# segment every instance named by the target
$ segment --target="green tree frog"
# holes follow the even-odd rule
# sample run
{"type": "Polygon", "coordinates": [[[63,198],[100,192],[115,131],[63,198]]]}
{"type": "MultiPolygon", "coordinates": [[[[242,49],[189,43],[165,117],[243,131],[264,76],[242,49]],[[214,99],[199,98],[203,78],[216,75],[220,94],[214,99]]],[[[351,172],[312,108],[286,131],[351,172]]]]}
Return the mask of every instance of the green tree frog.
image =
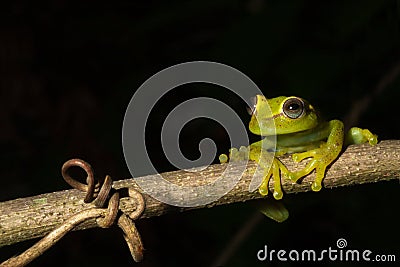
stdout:
{"type": "MultiPolygon", "coordinates": [[[[274,182],[274,198],[278,200],[282,198],[281,175],[295,182],[315,170],[316,177],[311,186],[313,191],[319,191],[322,187],[322,183],[326,169],[339,155],[344,144],[359,144],[367,142],[371,145],[377,145],[377,136],[368,130],[355,127],[351,128],[346,135],[344,131],[344,124],[338,120],[324,121],[310,103],[303,99],[295,96],[288,97],[282,96],[270,99],[266,98],[262,95],[258,95],[252,99],[253,107],[248,111],[252,116],[249,125],[249,130],[253,133],[264,137],[261,141],[255,142],[246,148],[242,147],[239,151],[234,148],[230,149],[229,157],[231,161],[243,160],[248,158],[257,162],[265,171],[262,183],[259,187],[259,193],[264,196],[268,194],[268,187],[269,181],[273,176],[274,182]],[[298,171],[292,172],[276,157],[290,153],[294,161],[299,162],[307,158],[311,158],[304,168],[298,171]],[[275,131],[267,128],[269,120],[274,120],[275,131]],[[276,133],[276,148],[272,146],[272,137],[276,133]],[[271,166],[271,152],[273,157],[271,166]]],[[[219,158],[222,164],[229,158],[223,153],[219,158]]]]}

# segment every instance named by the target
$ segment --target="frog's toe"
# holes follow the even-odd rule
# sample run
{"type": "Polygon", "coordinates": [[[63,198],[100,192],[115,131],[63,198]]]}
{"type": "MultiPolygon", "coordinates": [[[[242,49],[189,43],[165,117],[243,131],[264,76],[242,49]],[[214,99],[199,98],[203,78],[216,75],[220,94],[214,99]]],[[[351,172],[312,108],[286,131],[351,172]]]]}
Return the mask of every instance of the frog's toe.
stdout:
{"type": "Polygon", "coordinates": [[[316,176],[314,181],[311,186],[311,188],[312,190],[317,192],[321,190],[322,186],[322,182],[325,176],[325,172],[327,165],[323,164],[320,164],[320,165],[316,167],[316,176]]]}
{"type": "Polygon", "coordinates": [[[317,164],[318,164],[318,161],[314,159],[313,159],[309,162],[308,162],[306,166],[302,169],[295,172],[289,172],[287,175],[287,176],[291,181],[296,182],[303,177],[304,177],[314,170],[315,169],[317,164]]]}
{"type": "Polygon", "coordinates": [[[310,157],[313,155],[309,152],[311,151],[305,151],[307,152],[298,153],[294,153],[292,156],[293,161],[296,161],[294,162],[298,163],[300,162],[306,158],[310,157]]]}
{"type": "Polygon", "coordinates": [[[239,149],[238,153],[240,154],[238,155],[241,160],[245,160],[249,159],[249,148],[244,146],[241,146],[239,149]]]}
{"type": "Polygon", "coordinates": [[[262,182],[258,190],[261,195],[264,196],[268,195],[269,187],[269,182],[272,175],[272,170],[270,169],[264,177],[262,182]]]}
{"type": "Polygon", "coordinates": [[[322,186],[320,182],[314,181],[311,186],[311,189],[316,192],[320,191],[322,188],[322,186]]]}
{"type": "Polygon", "coordinates": [[[286,177],[292,181],[295,182],[297,182],[301,177],[300,178],[298,174],[293,172],[288,172],[290,173],[286,174],[286,177]]]}
{"type": "Polygon", "coordinates": [[[225,154],[221,154],[219,157],[220,164],[221,163],[226,163],[228,160],[228,156],[225,154]]]}
{"type": "Polygon", "coordinates": [[[261,195],[264,196],[268,195],[269,188],[268,187],[269,179],[265,179],[264,177],[264,179],[258,190],[261,195]]]}
{"type": "Polygon", "coordinates": [[[294,182],[296,182],[299,178],[298,176],[299,174],[295,172],[290,171],[286,168],[281,168],[281,174],[283,177],[288,179],[294,182]]]}
{"type": "Polygon", "coordinates": [[[373,135],[369,137],[368,140],[369,144],[372,146],[376,145],[378,142],[377,135],[371,134],[373,135]]]}
{"type": "Polygon", "coordinates": [[[367,139],[368,143],[371,145],[376,145],[378,141],[377,139],[377,135],[376,135],[372,133],[367,129],[362,129],[362,136],[367,139]]]}
{"type": "Polygon", "coordinates": [[[229,160],[233,162],[248,160],[249,158],[249,150],[247,147],[243,146],[241,146],[239,150],[236,148],[231,148],[229,151],[229,160]]]}
{"type": "Polygon", "coordinates": [[[267,196],[268,194],[268,187],[262,186],[260,186],[258,192],[259,190],[259,193],[263,196],[267,196]]]}
{"type": "Polygon", "coordinates": [[[377,136],[373,136],[375,137],[369,139],[368,141],[371,146],[373,146],[377,144],[378,142],[377,136]]]}
{"type": "Polygon", "coordinates": [[[275,189],[273,195],[276,200],[278,200],[282,199],[283,195],[283,194],[282,190],[279,189],[278,191],[276,190],[275,189]]]}
{"type": "Polygon", "coordinates": [[[229,160],[232,162],[238,161],[240,160],[239,156],[239,152],[237,148],[232,148],[230,149],[229,150],[229,160]]]}
{"type": "Polygon", "coordinates": [[[289,171],[280,161],[276,160],[272,167],[272,171],[274,179],[274,191],[273,195],[276,200],[278,200],[282,199],[283,195],[281,183],[281,177],[280,173],[283,173],[281,174],[286,175],[289,171]]]}

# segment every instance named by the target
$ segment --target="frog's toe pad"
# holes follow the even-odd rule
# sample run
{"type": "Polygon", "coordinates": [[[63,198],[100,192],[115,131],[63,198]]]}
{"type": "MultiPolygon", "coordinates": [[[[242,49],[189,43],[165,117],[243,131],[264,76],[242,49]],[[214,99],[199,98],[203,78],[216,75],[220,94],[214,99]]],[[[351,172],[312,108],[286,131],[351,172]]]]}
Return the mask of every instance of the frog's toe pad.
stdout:
{"type": "Polygon", "coordinates": [[[225,154],[221,154],[219,157],[220,164],[221,163],[226,163],[228,160],[228,156],[225,154]]]}
{"type": "Polygon", "coordinates": [[[282,191],[278,190],[280,191],[276,191],[276,189],[273,194],[274,198],[277,200],[278,200],[282,199],[283,195],[282,191]]]}
{"type": "Polygon", "coordinates": [[[372,137],[368,139],[369,144],[372,146],[376,145],[378,142],[377,135],[373,135],[372,137]]]}
{"type": "Polygon", "coordinates": [[[314,181],[311,186],[311,189],[316,192],[320,191],[322,188],[322,187],[321,183],[319,183],[315,181],[314,181]]]}
{"type": "Polygon", "coordinates": [[[261,195],[264,196],[268,195],[268,186],[266,187],[262,185],[261,185],[258,190],[261,195]]]}

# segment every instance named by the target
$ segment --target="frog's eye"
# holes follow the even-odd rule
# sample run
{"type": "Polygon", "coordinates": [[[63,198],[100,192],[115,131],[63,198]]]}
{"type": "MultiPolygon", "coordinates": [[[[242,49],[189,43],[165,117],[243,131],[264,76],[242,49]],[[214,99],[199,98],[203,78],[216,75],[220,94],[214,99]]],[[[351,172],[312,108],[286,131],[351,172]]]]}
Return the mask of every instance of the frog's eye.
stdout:
{"type": "Polygon", "coordinates": [[[300,99],[298,98],[290,98],[284,102],[283,107],[283,113],[288,117],[292,119],[296,119],[300,117],[304,112],[305,108],[304,102],[300,99]]]}
{"type": "Polygon", "coordinates": [[[250,100],[250,107],[248,106],[246,107],[247,111],[250,114],[248,115],[252,115],[255,114],[256,110],[257,101],[257,97],[251,97],[250,100]]]}

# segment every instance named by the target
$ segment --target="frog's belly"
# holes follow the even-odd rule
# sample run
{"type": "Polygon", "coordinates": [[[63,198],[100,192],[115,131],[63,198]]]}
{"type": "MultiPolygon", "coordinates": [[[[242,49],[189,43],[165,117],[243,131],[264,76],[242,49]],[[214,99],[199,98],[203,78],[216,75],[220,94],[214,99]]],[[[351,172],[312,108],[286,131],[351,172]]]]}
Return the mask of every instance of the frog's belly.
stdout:
{"type": "Polygon", "coordinates": [[[317,148],[319,148],[322,143],[325,143],[322,141],[317,141],[311,143],[295,146],[281,146],[277,145],[276,150],[275,152],[279,155],[281,155],[295,153],[308,151],[317,148]]]}

